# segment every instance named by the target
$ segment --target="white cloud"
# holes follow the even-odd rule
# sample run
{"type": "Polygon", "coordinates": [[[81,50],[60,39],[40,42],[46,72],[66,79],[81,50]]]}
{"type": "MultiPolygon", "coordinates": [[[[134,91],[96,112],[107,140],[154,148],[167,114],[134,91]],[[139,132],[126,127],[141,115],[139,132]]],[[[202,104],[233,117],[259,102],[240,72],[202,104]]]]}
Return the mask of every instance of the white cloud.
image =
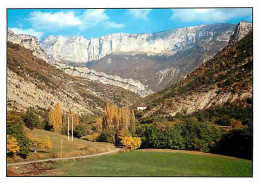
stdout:
{"type": "Polygon", "coordinates": [[[33,29],[29,29],[15,28],[10,28],[10,31],[11,29],[14,33],[19,34],[25,34],[34,36],[38,38],[39,40],[43,35],[45,33],[41,32],[38,32],[33,29]]]}
{"type": "Polygon", "coordinates": [[[251,16],[252,14],[252,12],[250,8],[220,8],[216,8],[214,9],[179,9],[173,10],[172,9],[173,13],[171,17],[172,20],[187,22],[198,21],[202,21],[206,23],[211,23],[222,22],[233,19],[234,18],[244,16],[251,16]]]}
{"type": "Polygon", "coordinates": [[[152,10],[150,9],[130,9],[126,12],[128,12],[128,14],[136,18],[137,19],[147,20],[148,13],[149,14],[152,10]]]}
{"type": "Polygon", "coordinates": [[[74,12],[70,11],[71,12],[63,12],[51,13],[36,11],[35,11],[30,14],[30,18],[29,19],[32,23],[33,27],[44,29],[57,28],[69,27],[74,26],[78,26],[82,24],[81,20],[77,17],[75,16],[74,12]]]}
{"type": "Polygon", "coordinates": [[[116,24],[118,23],[108,21],[108,22],[105,23],[105,26],[109,28],[122,28],[126,26],[123,24],[116,24]]]}
{"type": "Polygon", "coordinates": [[[121,28],[125,26],[124,24],[118,24],[109,20],[109,16],[105,13],[105,9],[87,9],[85,12],[80,15],[76,15],[73,11],[67,12],[57,12],[55,13],[35,11],[30,14],[30,16],[29,20],[32,24],[34,28],[41,29],[61,29],[69,27],[76,27],[82,30],[90,28],[95,27],[102,24],[103,25],[108,28],[121,28]]]}

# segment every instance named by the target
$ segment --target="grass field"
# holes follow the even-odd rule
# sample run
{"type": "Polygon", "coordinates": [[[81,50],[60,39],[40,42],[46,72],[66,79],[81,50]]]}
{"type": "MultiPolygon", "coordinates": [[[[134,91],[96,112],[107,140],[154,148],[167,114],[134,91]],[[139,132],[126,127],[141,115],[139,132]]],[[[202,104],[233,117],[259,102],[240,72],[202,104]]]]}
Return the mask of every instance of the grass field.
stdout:
{"type": "Polygon", "coordinates": [[[61,157],[61,139],[63,139],[62,157],[67,157],[83,155],[90,154],[94,154],[111,150],[115,148],[113,144],[97,142],[90,142],[88,141],[75,138],[73,142],[67,140],[67,136],[57,134],[57,133],[47,131],[38,129],[29,130],[28,127],[25,131],[26,135],[36,135],[41,138],[45,138],[48,137],[50,138],[52,142],[53,148],[48,150],[47,152],[43,151],[39,151],[35,154],[33,151],[29,153],[29,155],[25,160],[18,157],[12,158],[8,158],[8,163],[9,163],[34,160],[50,158],[56,158],[61,157]]]}
{"type": "Polygon", "coordinates": [[[54,169],[48,173],[53,176],[57,175],[62,176],[211,176],[244,177],[252,176],[252,162],[247,160],[221,156],[213,156],[181,153],[163,152],[149,152],[135,151],[133,152],[112,154],[98,157],[94,157],[72,161],[74,160],[62,161],[51,165],[54,169]],[[55,172],[55,174],[51,173],[51,172],[55,172]]]}

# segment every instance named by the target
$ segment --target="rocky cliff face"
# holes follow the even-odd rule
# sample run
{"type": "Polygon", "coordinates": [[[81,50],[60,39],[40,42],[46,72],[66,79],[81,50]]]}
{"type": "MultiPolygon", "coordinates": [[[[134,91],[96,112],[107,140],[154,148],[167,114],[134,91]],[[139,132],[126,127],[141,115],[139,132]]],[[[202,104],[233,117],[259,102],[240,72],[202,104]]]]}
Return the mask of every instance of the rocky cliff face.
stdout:
{"type": "Polygon", "coordinates": [[[142,97],[146,96],[152,93],[154,93],[150,90],[139,81],[137,80],[129,79],[125,79],[118,76],[109,75],[101,72],[96,72],[95,70],[89,69],[85,67],[79,67],[69,66],[61,62],[56,60],[51,56],[47,56],[43,49],[41,49],[40,45],[37,38],[33,36],[20,34],[19,35],[15,34],[10,30],[8,30],[8,41],[9,41],[15,44],[18,44],[32,51],[33,55],[53,65],[57,68],[63,71],[68,74],[78,77],[81,77],[86,79],[90,81],[93,81],[108,85],[119,87],[129,90],[137,94],[142,97]]]}
{"type": "Polygon", "coordinates": [[[230,36],[233,33],[234,25],[228,24],[216,24],[212,25],[202,25],[198,26],[181,28],[160,32],[149,34],[132,34],[120,33],[112,34],[98,38],[93,38],[89,40],[85,39],[81,36],[77,37],[66,38],[61,36],[50,36],[46,38],[41,42],[41,46],[48,55],[59,61],[66,62],[87,62],[100,59],[112,53],[129,53],[155,55],[171,55],[176,53],[176,52],[185,50],[197,44],[203,45],[204,49],[207,49],[210,44],[211,40],[216,40],[220,42],[228,42],[230,36]]]}
{"type": "Polygon", "coordinates": [[[47,62],[51,62],[50,61],[47,54],[44,52],[40,45],[38,38],[35,37],[30,35],[20,34],[15,34],[13,31],[9,30],[8,31],[8,41],[14,43],[14,44],[18,44],[32,51],[33,55],[40,59],[41,59],[47,62]]]}
{"type": "Polygon", "coordinates": [[[154,94],[144,99],[147,105],[154,106],[145,113],[144,117],[151,115],[156,112],[162,114],[175,116],[177,113],[186,114],[190,114],[194,112],[216,106],[231,105],[237,107],[245,107],[248,105],[247,101],[252,99],[253,95],[253,41],[252,28],[243,30],[240,26],[244,23],[238,25],[238,26],[232,37],[241,38],[229,44],[211,59],[203,64],[184,79],[171,87],[159,93],[154,94]]]}
{"type": "Polygon", "coordinates": [[[231,44],[240,40],[246,36],[251,30],[252,32],[252,23],[243,21],[242,21],[237,24],[239,25],[237,25],[233,35],[232,35],[230,39],[229,44],[231,44]]]}
{"type": "MultiPolygon", "coordinates": [[[[87,62],[85,65],[89,68],[93,69],[99,72],[103,72],[110,75],[117,75],[123,78],[138,80],[143,84],[153,91],[156,92],[160,91],[183,79],[188,74],[215,55],[228,44],[229,37],[233,32],[236,26],[232,24],[217,24],[213,25],[204,25],[173,30],[166,31],[158,33],[150,34],[154,39],[149,38],[143,40],[143,45],[149,45],[144,49],[148,49],[152,45],[154,41],[161,41],[162,45],[154,45],[158,53],[145,52],[141,53],[135,52],[115,52],[104,57],[98,60],[87,62]]],[[[131,51],[131,45],[129,44],[129,51],[131,51]]]]}

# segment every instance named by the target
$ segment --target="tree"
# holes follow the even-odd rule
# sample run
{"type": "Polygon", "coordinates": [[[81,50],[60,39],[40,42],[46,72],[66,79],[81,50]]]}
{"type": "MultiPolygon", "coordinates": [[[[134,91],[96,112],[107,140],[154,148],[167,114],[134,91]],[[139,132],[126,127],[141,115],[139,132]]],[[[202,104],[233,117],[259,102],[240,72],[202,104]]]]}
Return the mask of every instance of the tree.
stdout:
{"type": "Polygon", "coordinates": [[[77,125],[75,129],[75,136],[79,138],[86,135],[86,130],[85,126],[81,125],[77,125]]]}
{"type": "Polygon", "coordinates": [[[96,130],[97,132],[101,132],[102,130],[102,118],[96,118],[96,130]]]}
{"type": "Polygon", "coordinates": [[[33,109],[29,108],[26,112],[23,119],[24,119],[24,122],[27,127],[32,130],[33,129],[38,127],[39,125],[39,116],[34,113],[33,109]]]}
{"type": "Polygon", "coordinates": [[[7,135],[7,153],[13,155],[17,153],[18,151],[19,153],[20,148],[18,144],[18,140],[17,142],[16,138],[12,137],[11,135],[7,135]]]}
{"type": "Polygon", "coordinates": [[[52,143],[49,137],[41,138],[37,136],[31,135],[28,137],[31,139],[34,150],[34,153],[37,153],[38,149],[51,149],[52,147],[52,143]]]}
{"type": "Polygon", "coordinates": [[[131,133],[135,133],[136,129],[136,120],[134,111],[133,108],[131,112],[130,123],[129,130],[131,133]]]}
{"type": "Polygon", "coordinates": [[[141,139],[142,138],[138,137],[127,136],[123,138],[121,142],[122,142],[122,143],[126,148],[130,150],[134,150],[140,147],[141,145],[141,139]]]}
{"type": "Polygon", "coordinates": [[[49,113],[49,121],[50,123],[53,127],[54,132],[61,133],[62,127],[62,110],[59,102],[57,102],[57,103],[54,108],[55,109],[51,109],[49,113]]]}
{"type": "MultiPolygon", "coordinates": [[[[72,110],[71,112],[71,116],[73,119],[73,128],[75,129],[78,124],[79,126],[79,119],[78,115],[76,115],[72,110]]],[[[70,130],[72,127],[72,123],[70,123],[70,130]]]]}
{"type": "Polygon", "coordinates": [[[10,135],[16,139],[20,148],[18,153],[21,157],[25,157],[28,155],[30,148],[30,141],[25,135],[23,131],[23,121],[20,114],[18,112],[12,111],[8,111],[7,114],[7,127],[6,131],[7,135],[10,135]]]}

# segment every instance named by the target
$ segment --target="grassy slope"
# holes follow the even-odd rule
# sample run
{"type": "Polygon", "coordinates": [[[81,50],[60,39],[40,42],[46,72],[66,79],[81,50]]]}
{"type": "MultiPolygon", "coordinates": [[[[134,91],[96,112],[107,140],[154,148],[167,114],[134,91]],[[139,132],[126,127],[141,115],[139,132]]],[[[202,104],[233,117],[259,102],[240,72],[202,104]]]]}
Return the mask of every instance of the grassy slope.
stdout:
{"type": "MultiPolygon", "coordinates": [[[[75,138],[73,142],[67,140],[67,136],[61,135],[51,132],[43,130],[37,129],[32,130],[26,129],[25,130],[26,135],[36,135],[41,138],[49,137],[50,138],[52,142],[53,148],[48,150],[47,152],[42,151],[38,151],[38,153],[31,152],[26,160],[27,161],[35,160],[39,159],[54,158],[61,157],[61,139],[63,139],[63,157],[80,156],[78,155],[94,154],[111,150],[115,148],[114,145],[108,143],[96,142],[90,142],[88,141],[75,138]]],[[[17,157],[13,159],[8,159],[8,162],[14,162],[25,161],[17,157]]]]}
{"type": "Polygon", "coordinates": [[[216,157],[181,153],[161,152],[146,152],[134,151],[136,152],[122,153],[84,159],[73,161],[64,161],[60,162],[54,166],[58,172],[64,172],[60,175],[71,176],[252,176],[252,162],[247,160],[230,158],[231,157],[216,157]]]}

